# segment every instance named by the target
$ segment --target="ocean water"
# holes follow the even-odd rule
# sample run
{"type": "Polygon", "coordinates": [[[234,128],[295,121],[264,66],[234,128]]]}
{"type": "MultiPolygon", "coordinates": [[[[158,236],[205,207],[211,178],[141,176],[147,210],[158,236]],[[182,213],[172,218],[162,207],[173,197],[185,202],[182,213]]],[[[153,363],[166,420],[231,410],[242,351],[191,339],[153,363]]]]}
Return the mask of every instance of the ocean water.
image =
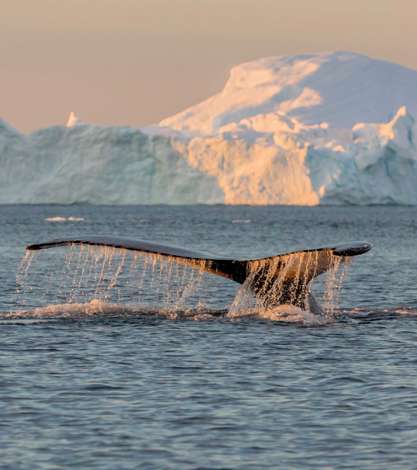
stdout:
{"type": "MultiPolygon", "coordinates": [[[[415,468],[417,456],[417,207],[184,207],[0,206],[0,358],[0,467],[14,469],[95,468],[99,469],[170,468],[188,469],[219,468],[415,468]],[[354,259],[345,276],[333,317],[321,322],[301,312],[278,315],[266,312],[246,313],[245,306],[239,303],[232,316],[225,315],[238,291],[233,282],[169,266],[157,266],[130,255],[61,248],[41,252],[21,264],[27,244],[58,237],[100,234],[152,240],[239,258],[267,256],[287,250],[360,240],[374,244],[370,252],[354,259]]],[[[313,288],[319,298],[326,294],[326,282],[318,280],[313,288]]]]}

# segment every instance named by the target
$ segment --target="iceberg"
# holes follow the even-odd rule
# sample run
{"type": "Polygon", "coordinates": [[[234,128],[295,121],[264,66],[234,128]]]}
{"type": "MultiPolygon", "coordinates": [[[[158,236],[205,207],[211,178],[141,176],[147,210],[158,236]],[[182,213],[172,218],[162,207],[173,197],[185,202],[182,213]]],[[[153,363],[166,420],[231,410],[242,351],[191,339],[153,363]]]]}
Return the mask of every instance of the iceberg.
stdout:
{"type": "Polygon", "coordinates": [[[25,135],[0,120],[0,203],[185,204],[290,204],[303,205],[336,204],[417,204],[417,87],[417,71],[348,51],[263,58],[233,67],[225,87],[216,95],[157,124],[142,128],[100,126],[84,123],[72,112],[66,126],[53,126],[25,135]]]}

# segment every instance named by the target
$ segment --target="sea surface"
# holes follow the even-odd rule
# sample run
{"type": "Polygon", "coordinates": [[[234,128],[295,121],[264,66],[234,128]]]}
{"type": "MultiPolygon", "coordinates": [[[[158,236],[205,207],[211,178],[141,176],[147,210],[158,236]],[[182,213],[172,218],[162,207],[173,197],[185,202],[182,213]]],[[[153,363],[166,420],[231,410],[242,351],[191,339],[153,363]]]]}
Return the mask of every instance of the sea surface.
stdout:
{"type": "MultiPolygon", "coordinates": [[[[417,207],[271,207],[65,206],[39,206],[0,206],[0,467],[6,469],[211,469],[330,468],[345,469],[417,468],[417,207]],[[307,312],[290,312],[286,315],[252,310],[234,298],[241,294],[233,282],[169,264],[161,265],[129,253],[74,247],[47,250],[25,257],[25,245],[54,238],[98,234],[144,239],[237,258],[261,257],[289,250],[360,240],[372,243],[373,250],[354,259],[339,281],[330,311],[323,322],[307,312]]],[[[312,284],[318,298],[326,301],[326,280],[312,284]]]]}

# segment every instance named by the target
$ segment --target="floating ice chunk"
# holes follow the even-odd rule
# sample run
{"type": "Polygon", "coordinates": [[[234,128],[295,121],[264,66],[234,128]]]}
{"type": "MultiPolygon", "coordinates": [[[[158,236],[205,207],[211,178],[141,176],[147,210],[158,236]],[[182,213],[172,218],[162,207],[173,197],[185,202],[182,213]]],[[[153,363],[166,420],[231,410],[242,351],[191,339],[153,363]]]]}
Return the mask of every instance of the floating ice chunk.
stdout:
{"type": "Polygon", "coordinates": [[[59,216],[52,216],[54,217],[49,217],[45,218],[45,221],[50,222],[79,222],[84,221],[84,218],[80,217],[71,216],[67,217],[59,216]]]}

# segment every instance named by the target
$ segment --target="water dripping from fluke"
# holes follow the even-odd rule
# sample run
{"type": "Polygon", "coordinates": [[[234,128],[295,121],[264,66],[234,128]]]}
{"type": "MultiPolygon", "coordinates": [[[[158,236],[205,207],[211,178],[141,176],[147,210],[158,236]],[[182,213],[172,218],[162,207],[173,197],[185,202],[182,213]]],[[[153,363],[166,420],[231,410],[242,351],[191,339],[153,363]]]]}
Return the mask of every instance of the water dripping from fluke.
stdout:
{"type": "MultiPolygon", "coordinates": [[[[229,319],[253,317],[291,322],[295,317],[307,323],[311,319],[329,321],[335,318],[341,287],[350,257],[370,250],[369,244],[356,244],[304,250],[259,259],[237,260],[193,252],[181,248],[159,245],[144,241],[97,237],[86,238],[57,240],[37,245],[30,245],[23,259],[17,275],[17,297],[29,297],[35,287],[38,298],[42,298],[44,305],[56,305],[56,300],[71,310],[67,305],[85,305],[85,312],[91,312],[91,305],[104,309],[103,305],[111,305],[110,311],[114,312],[115,304],[119,310],[130,311],[131,306],[135,304],[135,309],[159,312],[172,319],[198,316],[225,317],[229,319]],[[230,288],[231,295],[221,307],[211,308],[211,297],[206,291],[212,279],[219,276],[232,285],[240,286],[237,290],[230,288]],[[33,256],[40,250],[60,246],[67,246],[61,269],[40,267],[38,263],[45,263],[40,256],[33,256]],[[323,273],[327,273],[322,308],[314,299],[312,289],[314,278],[323,273]],[[36,283],[30,283],[32,269],[36,274],[36,283]],[[46,272],[54,274],[47,278],[46,272]],[[38,295],[43,288],[43,296],[38,295]]],[[[57,256],[55,251],[46,261],[57,263],[57,256]]],[[[31,306],[25,299],[21,304],[31,306]]]]}

